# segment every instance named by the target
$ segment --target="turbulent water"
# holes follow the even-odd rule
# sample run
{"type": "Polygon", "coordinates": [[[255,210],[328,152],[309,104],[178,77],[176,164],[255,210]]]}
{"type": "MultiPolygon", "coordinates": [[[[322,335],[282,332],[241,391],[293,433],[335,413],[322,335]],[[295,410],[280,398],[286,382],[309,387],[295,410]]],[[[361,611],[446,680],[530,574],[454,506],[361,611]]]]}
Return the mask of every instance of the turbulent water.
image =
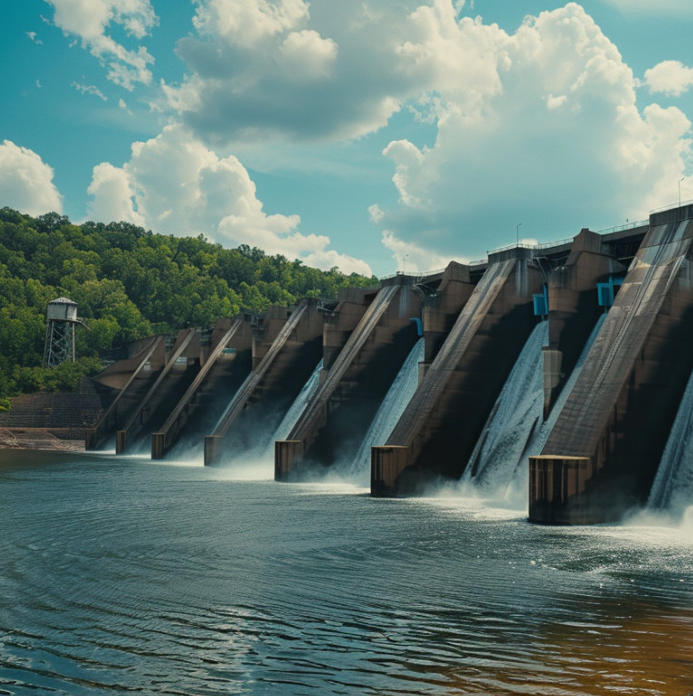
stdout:
{"type": "Polygon", "coordinates": [[[465,480],[470,480],[473,473],[475,482],[481,485],[508,483],[512,477],[533,432],[541,422],[543,405],[542,348],[548,341],[548,321],[541,321],[534,329],[525,344],[496,402],[466,470],[465,480]]]}
{"type": "Polygon", "coordinates": [[[232,481],[230,470],[154,463],[134,458],[0,453],[0,694],[126,694],[421,694],[684,695],[693,691],[693,529],[646,526],[558,529],[528,525],[522,513],[480,508],[465,499],[376,500],[349,486],[232,481]]]}
{"type": "Polygon", "coordinates": [[[693,373],[688,382],[668,439],[649,498],[649,506],[656,509],[665,509],[676,515],[688,506],[693,505],[693,373]]]}
{"type": "Polygon", "coordinates": [[[425,344],[423,336],[416,343],[410,352],[382,402],[365,436],[353,461],[343,468],[343,473],[361,484],[366,485],[370,479],[371,446],[384,444],[394,428],[415,391],[418,385],[419,363],[424,357],[425,344]]]}
{"type": "Polygon", "coordinates": [[[323,360],[321,359],[283,418],[271,439],[271,447],[273,452],[275,440],[283,440],[287,438],[293,428],[308,402],[315,392],[318,386],[320,378],[320,373],[323,367],[323,360]]]}
{"type": "Polygon", "coordinates": [[[548,322],[542,321],[535,328],[523,348],[498,398],[468,465],[463,478],[463,485],[472,485],[496,498],[519,504],[527,499],[527,472],[526,461],[529,456],[540,454],[575,383],[590,349],[607,315],[603,314],[599,318],[590,334],[571,374],[560,393],[547,419],[543,422],[543,376],[542,347],[548,343],[548,322]]]}

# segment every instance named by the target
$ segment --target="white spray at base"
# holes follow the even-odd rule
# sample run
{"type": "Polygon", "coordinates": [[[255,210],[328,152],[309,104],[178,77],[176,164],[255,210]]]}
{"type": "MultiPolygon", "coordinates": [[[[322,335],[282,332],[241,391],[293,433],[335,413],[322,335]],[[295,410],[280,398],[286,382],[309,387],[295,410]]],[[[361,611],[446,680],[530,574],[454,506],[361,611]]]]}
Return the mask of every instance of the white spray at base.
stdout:
{"type": "Polygon", "coordinates": [[[323,363],[322,358],[314,369],[269,439],[256,448],[222,462],[228,469],[228,475],[231,480],[253,481],[264,480],[272,480],[274,476],[274,455],[275,441],[286,439],[309,401],[315,392],[319,383],[323,363]]]}
{"type": "Polygon", "coordinates": [[[342,475],[365,485],[370,481],[371,447],[384,444],[392,432],[417,388],[418,384],[419,362],[424,359],[425,344],[423,336],[416,342],[391,385],[362,441],[358,451],[352,462],[342,468],[342,475]]]}
{"type": "Polygon", "coordinates": [[[512,478],[535,430],[539,427],[542,418],[543,398],[542,347],[548,343],[548,321],[542,321],[535,327],[519,355],[497,399],[471,456],[462,479],[463,484],[471,483],[485,491],[492,491],[507,485],[512,478]]]}
{"type": "Polygon", "coordinates": [[[542,321],[534,330],[527,341],[497,400],[461,479],[466,494],[488,497],[516,507],[526,507],[528,484],[528,457],[540,454],[576,382],[588,353],[607,315],[603,313],[598,320],[588,338],[572,372],[561,391],[547,419],[543,422],[543,378],[542,347],[548,342],[548,322],[542,321]]]}
{"type": "Polygon", "coordinates": [[[693,372],[689,379],[669,435],[648,500],[648,507],[657,510],[666,510],[673,515],[679,516],[685,514],[687,506],[693,505],[693,372]]]}

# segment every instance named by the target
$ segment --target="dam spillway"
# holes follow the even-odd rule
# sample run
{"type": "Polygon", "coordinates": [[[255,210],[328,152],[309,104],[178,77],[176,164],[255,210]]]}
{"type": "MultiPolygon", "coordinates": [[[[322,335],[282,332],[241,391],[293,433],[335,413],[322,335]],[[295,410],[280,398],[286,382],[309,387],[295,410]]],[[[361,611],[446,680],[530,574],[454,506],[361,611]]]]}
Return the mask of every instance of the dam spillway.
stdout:
{"type": "Polygon", "coordinates": [[[385,442],[417,388],[419,379],[420,366],[425,355],[425,339],[420,337],[407,357],[374,416],[369,427],[353,460],[345,462],[341,468],[340,473],[349,479],[360,483],[367,484],[370,478],[371,448],[385,442]]]}
{"type": "MultiPolygon", "coordinates": [[[[638,223],[601,234],[584,229],[572,239],[550,245],[508,248],[490,254],[488,261],[468,265],[451,262],[445,270],[419,276],[399,274],[371,288],[346,288],[335,299],[303,300],[291,309],[275,307],[251,319],[244,316],[240,335],[231,330],[235,318],[220,320],[213,329],[185,328],[173,338],[159,335],[132,345],[128,356],[97,377],[114,395],[86,439],[95,449],[116,429],[116,451],[141,447],[151,434],[153,459],[182,446],[204,449],[206,463],[222,463],[272,449],[277,481],[300,480],[332,471],[354,476],[371,430],[379,430],[370,455],[371,492],[377,496],[410,495],[425,491],[430,482],[460,480],[480,485],[515,477],[516,485],[530,470],[530,519],[535,522],[565,524],[614,519],[671,485],[679,457],[671,439],[680,431],[685,389],[691,366],[683,348],[690,338],[690,206],[653,214],[648,224],[638,223]],[[380,409],[418,339],[418,380],[398,401],[398,417],[380,419],[380,409]],[[521,393],[517,374],[528,350],[533,358],[526,366],[527,394],[521,393]],[[527,341],[543,325],[540,357],[537,337],[530,351],[527,341]],[[220,378],[233,363],[236,381],[220,378]],[[509,418],[500,418],[499,412],[510,407],[509,418]]],[[[409,382],[417,369],[407,368],[409,382]]]]}
{"type": "Polygon", "coordinates": [[[217,332],[210,345],[210,350],[196,375],[163,424],[151,437],[151,459],[162,459],[176,443],[184,429],[197,412],[210,409],[211,404],[205,402],[204,395],[213,393],[221,388],[232,389],[244,378],[250,367],[247,361],[239,357],[239,353],[247,352],[250,338],[247,324],[242,317],[236,317],[228,328],[217,332]]]}
{"type": "MultiPolygon", "coordinates": [[[[353,458],[379,405],[414,344],[418,334],[416,320],[420,320],[421,300],[406,277],[400,277],[383,286],[373,295],[369,305],[337,354],[333,353],[331,365],[325,360],[328,367],[315,393],[286,439],[275,443],[275,480],[285,480],[299,476],[309,468],[318,471],[339,461],[353,458]]],[[[328,322],[325,334],[327,338],[332,333],[328,322]]],[[[335,313],[335,321],[339,321],[340,312],[338,306],[335,313]]]]}
{"type": "Polygon", "coordinates": [[[530,307],[533,294],[541,290],[542,278],[539,268],[533,263],[531,253],[516,248],[490,258],[488,267],[465,304],[450,332],[385,445],[372,450],[371,493],[380,496],[414,492],[427,479],[437,476],[458,479],[462,474],[486,418],[535,322],[530,307]]]}
{"type": "Polygon", "coordinates": [[[192,381],[199,368],[200,354],[200,345],[199,334],[194,328],[179,331],[171,351],[167,354],[167,360],[144,396],[131,413],[123,426],[115,432],[115,452],[119,454],[131,451],[141,440],[160,426],[168,413],[168,404],[177,402],[192,381]]]}
{"type": "Polygon", "coordinates": [[[693,354],[688,348],[693,338],[693,292],[690,269],[693,207],[652,215],[649,230],[634,259],[571,393],[541,454],[530,459],[530,521],[557,524],[593,523],[618,519],[626,510],[644,504],[648,497],[662,453],[693,365],[693,354]]]}
{"type": "Polygon", "coordinates": [[[253,361],[255,366],[231,398],[210,435],[206,436],[204,442],[204,462],[208,466],[218,462],[223,457],[254,449],[265,450],[268,443],[262,440],[264,433],[272,433],[280,422],[286,410],[298,395],[322,354],[323,319],[316,302],[303,301],[288,315],[277,311],[265,320],[274,323],[275,328],[270,333],[274,340],[254,343],[253,361]]]}
{"type": "Polygon", "coordinates": [[[95,425],[87,434],[85,441],[85,450],[98,450],[113,433],[124,426],[129,416],[143,398],[166,363],[165,340],[163,336],[156,336],[145,342],[144,347],[128,359],[119,362],[103,371],[100,377],[100,383],[118,388],[118,392],[95,425]]]}

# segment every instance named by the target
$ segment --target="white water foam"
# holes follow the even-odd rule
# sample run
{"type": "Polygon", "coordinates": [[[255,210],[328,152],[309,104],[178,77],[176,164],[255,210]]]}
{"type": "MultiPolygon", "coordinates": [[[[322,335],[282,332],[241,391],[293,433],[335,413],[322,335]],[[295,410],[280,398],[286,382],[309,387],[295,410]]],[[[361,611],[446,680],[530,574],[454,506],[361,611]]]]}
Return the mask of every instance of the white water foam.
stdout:
{"type": "Polygon", "coordinates": [[[572,372],[561,391],[546,421],[542,421],[543,413],[543,371],[541,350],[548,340],[548,322],[543,322],[536,327],[525,345],[498,398],[462,478],[463,490],[471,496],[480,494],[513,506],[526,506],[528,481],[527,458],[541,452],[568,398],[579,375],[587,355],[607,315],[603,314],[598,320],[587,340],[572,372]]]}
{"type": "Polygon", "coordinates": [[[463,484],[472,483],[486,492],[506,486],[513,477],[534,432],[541,424],[543,404],[542,347],[548,343],[548,321],[542,321],[535,328],[526,342],[502,389],[469,461],[462,479],[463,484]]]}
{"type": "Polygon", "coordinates": [[[418,384],[419,363],[424,357],[425,344],[423,336],[416,342],[391,385],[362,441],[358,451],[352,462],[344,467],[340,467],[344,476],[365,486],[370,481],[371,447],[385,444],[417,388],[418,384]]]}
{"type": "Polygon", "coordinates": [[[648,507],[655,510],[665,510],[675,516],[680,516],[693,502],[693,372],[689,379],[660,462],[648,501],[648,507]]]}

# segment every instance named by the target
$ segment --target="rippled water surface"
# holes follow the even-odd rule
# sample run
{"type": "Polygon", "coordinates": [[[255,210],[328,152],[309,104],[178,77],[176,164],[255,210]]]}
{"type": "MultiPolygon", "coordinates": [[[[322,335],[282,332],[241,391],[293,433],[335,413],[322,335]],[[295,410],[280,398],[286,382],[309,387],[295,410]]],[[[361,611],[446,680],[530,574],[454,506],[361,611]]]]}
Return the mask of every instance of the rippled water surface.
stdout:
{"type": "Polygon", "coordinates": [[[558,529],[529,526],[520,511],[496,510],[456,497],[419,500],[375,500],[347,484],[282,485],[267,481],[234,480],[233,471],[110,457],[0,453],[0,693],[21,694],[537,694],[688,694],[693,691],[693,526],[663,527],[649,522],[620,527],[558,529]]]}

